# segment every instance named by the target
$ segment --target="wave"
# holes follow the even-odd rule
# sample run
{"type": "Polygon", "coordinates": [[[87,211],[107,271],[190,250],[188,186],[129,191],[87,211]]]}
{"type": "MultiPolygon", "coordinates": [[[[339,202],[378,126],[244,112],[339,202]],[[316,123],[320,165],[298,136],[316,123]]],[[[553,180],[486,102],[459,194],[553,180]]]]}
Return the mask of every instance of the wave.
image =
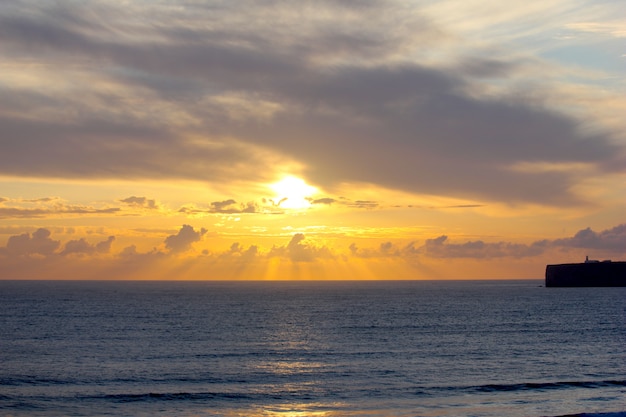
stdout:
{"type": "Polygon", "coordinates": [[[215,400],[219,399],[224,400],[234,400],[238,401],[253,400],[252,396],[241,393],[202,392],[155,393],[151,392],[150,393],[128,394],[111,394],[81,397],[82,400],[106,400],[120,403],[137,402],[172,401],[198,401],[215,400]]]}
{"type": "MultiPolygon", "coordinates": [[[[268,396],[279,400],[305,393],[287,392],[278,393],[274,392],[257,393],[241,392],[182,392],[174,393],[170,392],[160,393],[149,392],[151,393],[125,394],[109,394],[85,397],[82,399],[101,400],[106,400],[120,403],[145,401],[149,402],[168,401],[200,401],[211,400],[234,401],[253,401],[263,398],[267,400],[268,396]]],[[[429,396],[435,394],[431,391],[452,391],[476,393],[495,393],[502,392],[554,390],[580,388],[591,389],[617,387],[626,387],[626,380],[606,380],[602,381],[573,381],[551,382],[530,382],[510,384],[489,384],[476,386],[456,387],[415,387],[411,390],[415,396],[429,396]]],[[[590,414],[580,415],[575,414],[567,417],[590,417],[590,414]]],[[[618,415],[603,415],[600,417],[626,417],[618,415]]],[[[377,396],[375,392],[368,391],[368,396],[377,396]]],[[[388,395],[390,392],[382,392],[378,395],[388,395]]]]}
{"type": "Polygon", "coordinates": [[[595,413],[588,413],[570,414],[556,417],[626,417],[626,411],[621,411],[619,412],[595,413]]]}
{"type": "Polygon", "coordinates": [[[66,379],[62,379],[39,377],[27,377],[10,377],[0,378],[0,386],[18,386],[22,385],[35,386],[60,385],[69,384],[76,381],[66,379]]]}
{"type": "Polygon", "coordinates": [[[471,391],[480,392],[508,392],[513,391],[536,390],[568,389],[571,388],[601,388],[617,386],[626,386],[626,380],[605,380],[603,381],[573,381],[551,382],[532,382],[508,384],[491,384],[468,387],[466,389],[471,391]]]}

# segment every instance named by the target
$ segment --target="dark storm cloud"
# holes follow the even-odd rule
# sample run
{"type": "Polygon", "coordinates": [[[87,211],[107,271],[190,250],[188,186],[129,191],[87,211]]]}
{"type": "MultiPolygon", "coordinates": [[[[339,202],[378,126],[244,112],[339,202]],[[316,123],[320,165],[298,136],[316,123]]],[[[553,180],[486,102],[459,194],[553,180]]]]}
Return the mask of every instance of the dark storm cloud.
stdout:
{"type": "Polygon", "coordinates": [[[253,151],[259,147],[296,160],[308,167],[308,177],[318,185],[331,187],[344,182],[368,183],[411,192],[518,203],[523,202],[562,205],[581,203],[571,189],[581,180],[579,172],[560,170],[530,171],[511,168],[523,163],[554,164],[586,163],[601,172],[623,170],[623,152],[605,133],[582,134],[575,119],[518,98],[474,98],[464,92],[473,78],[496,77],[507,79],[517,70],[517,62],[470,57],[460,60],[459,68],[436,68],[422,66],[408,58],[411,49],[436,46],[447,35],[422,17],[404,13],[400,3],[372,1],[350,7],[332,2],[307,2],[296,6],[285,2],[233,4],[185,4],[176,10],[153,6],[150,25],[123,15],[121,8],[84,5],[78,8],[20,3],[0,15],[0,52],[10,58],[29,57],[50,65],[87,68],[91,74],[126,85],[129,97],[110,96],[78,86],[91,94],[83,103],[79,96],[68,98],[50,91],[11,87],[0,101],[0,169],[3,174],[36,176],[133,177],[186,178],[214,181],[232,178],[254,180],[271,171],[272,165],[253,151]],[[231,118],[227,103],[211,100],[224,94],[276,103],[281,109],[267,120],[231,118]],[[137,117],[137,105],[153,105],[152,99],[195,120],[184,126],[149,112],[137,117]],[[62,109],[73,116],[67,120],[40,116],[46,109],[62,109]],[[33,113],[22,117],[5,116],[13,106],[33,113]],[[186,140],[189,135],[208,140],[203,144],[186,140]]]}

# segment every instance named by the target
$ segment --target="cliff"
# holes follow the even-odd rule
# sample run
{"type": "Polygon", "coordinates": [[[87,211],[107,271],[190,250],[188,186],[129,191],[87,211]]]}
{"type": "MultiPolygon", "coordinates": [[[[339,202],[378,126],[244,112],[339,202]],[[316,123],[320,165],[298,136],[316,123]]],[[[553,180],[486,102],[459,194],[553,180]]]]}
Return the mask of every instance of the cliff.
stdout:
{"type": "Polygon", "coordinates": [[[546,287],[622,287],[626,286],[626,262],[613,262],[609,261],[599,262],[589,262],[582,263],[574,263],[568,264],[546,265],[545,283],[546,287]]]}

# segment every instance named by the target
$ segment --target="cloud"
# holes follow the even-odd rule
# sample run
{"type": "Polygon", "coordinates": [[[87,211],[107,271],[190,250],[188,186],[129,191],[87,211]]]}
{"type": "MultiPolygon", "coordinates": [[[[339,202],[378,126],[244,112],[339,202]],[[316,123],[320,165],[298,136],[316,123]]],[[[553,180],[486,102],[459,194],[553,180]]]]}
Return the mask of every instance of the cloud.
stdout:
{"type": "Polygon", "coordinates": [[[379,206],[379,203],[375,201],[363,200],[356,200],[356,201],[348,203],[346,204],[349,206],[355,208],[362,208],[371,209],[375,208],[379,206]]]}
{"type": "MultiPolygon", "coordinates": [[[[497,60],[481,56],[457,57],[458,67],[434,66],[419,53],[460,41],[425,10],[401,2],[371,1],[355,7],[325,1],[296,6],[287,2],[205,5],[171,8],[166,3],[153,6],[149,25],[122,17],[146,14],[139,4],[120,6],[91,3],[73,8],[61,4],[15,3],[0,18],[0,33],[5,61],[18,62],[35,60],[31,79],[50,79],[49,85],[31,85],[26,81],[7,86],[0,98],[0,173],[7,175],[101,178],[160,178],[214,181],[268,181],[284,162],[298,162],[311,182],[328,188],[345,183],[366,183],[414,193],[453,196],[468,199],[567,206],[586,202],[574,189],[585,179],[577,170],[531,172],[509,168],[526,162],[587,163],[595,176],[624,171],[624,145],[612,140],[616,132],[584,132],[579,128],[585,121],[518,95],[478,95],[468,93],[474,81],[494,77],[513,84],[521,61],[505,55],[497,60]],[[55,70],[61,61],[66,72],[87,82],[70,83],[55,70]]],[[[524,85],[530,96],[547,96],[550,92],[524,85]]],[[[517,12],[508,10],[497,15],[514,21],[517,12]]],[[[216,212],[230,209],[218,204],[216,212]]],[[[529,15],[540,16],[540,7],[529,15]]],[[[534,61],[523,59],[524,67],[534,61]]]]}
{"type": "Polygon", "coordinates": [[[110,236],[105,240],[93,245],[89,243],[83,238],[76,240],[71,240],[66,243],[64,249],[61,253],[61,255],[77,254],[81,254],[92,255],[98,253],[104,254],[110,252],[111,246],[116,237],[110,236]]]}
{"type": "Polygon", "coordinates": [[[232,199],[221,201],[211,203],[209,208],[202,208],[194,206],[183,206],[177,211],[190,216],[208,214],[241,214],[248,213],[246,214],[264,212],[266,211],[257,203],[253,201],[246,203],[238,203],[232,199]]]}
{"type": "Polygon", "coordinates": [[[377,208],[381,206],[379,202],[370,200],[352,200],[348,198],[344,197],[336,198],[327,197],[325,198],[307,198],[310,204],[314,205],[318,204],[329,205],[336,204],[352,208],[361,209],[372,209],[377,208]]]}
{"type": "Polygon", "coordinates": [[[337,182],[368,182],[391,188],[419,193],[454,195],[468,198],[520,202],[535,202],[557,205],[575,202],[576,197],[569,191],[579,179],[574,172],[521,172],[508,169],[511,165],[524,161],[583,162],[609,169],[613,154],[619,150],[606,136],[580,134],[576,121],[558,113],[519,101],[499,99],[474,99],[462,94],[463,81],[440,72],[412,65],[402,67],[368,68],[346,68],[321,77],[312,77],[310,88],[302,92],[301,102],[325,102],[324,112],[311,111],[301,116],[295,114],[279,116],[284,126],[298,126],[302,140],[295,143],[289,139],[294,133],[291,129],[283,132],[281,128],[269,139],[278,149],[286,150],[312,167],[325,166],[324,170],[312,170],[308,173],[317,182],[329,186],[337,182]]]}
{"type": "Polygon", "coordinates": [[[15,218],[49,218],[58,215],[75,214],[79,215],[84,214],[90,215],[97,214],[113,214],[119,212],[120,208],[112,208],[100,209],[77,207],[67,207],[63,209],[39,209],[17,208],[0,208],[0,218],[8,219],[15,218]]]}
{"type": "Polygon", "coordinates": [[[34,199],[5,199],[1,202],[3,205],[0,209],[0,219],[25,218],[44,218],[71,215],[102,215],[119,213],[120,209],[116,207],[111,207],[99,208],[88,206],[67,204],[59,198],[51,197],[34,199]]]}
{"type": "Polygon", "coordinates": [[[421,245],[416,240],[402,246],[389,241],[380,244],[378,248],[360,248],[353,242],[349,247],[351,256],[362,258],[400,258],[409,260],[424,257],[444,259],[449,258],[481,259],[510,258],[527,258],[541,255],[554,248],[574,248],[594,250],[602,250],[619,255],[624,255],[626,246],[626,225],[620,225],[610,229],[597,233],[588,228],[580,231],[570,238],[550,240],[546,239],[527,244],[523,244],[503,241],[497,242],[486,242],[482,240],[467,241],[459,243],[451,242],[445,234],[435,238],[427,239],[421,245]]]}
{"type": "Polygon", "coordinates": [[[411,259],[416,257],[445,258],[486,259],[503,258],[527,258],[541,255],[552,249],[585,249],[597,251],[603,251],[620,256],[626,255],[626,223],[597,233],[589,228],[578,231],[573,237],[551,240],[545,239],[526,244],[502,241],[498,242],[486,242],[482,240],[467,241],[459,243],[451,242],[446,235],[428,239],[421,245],[415,240],[401,247],[393,242],[384,242],[377,248],[359,248],[354,242],[348,247],[352,256],[362,258],[389,258],[400,257],[406,259],[411,259]]]}
{"type": "Polygon", "coordinates": [[[212,204],[211,205],[214,209],[217,212],[221,212],[233,205],[236,204],[236,200],[231,199],[223,201],[210,203],[212,204]]]}
{"type": "Polygon", "coordinates": [[[31,234],[27,233],[9,237],[5,250],[6,253],[11,256],[22,256],[37,255],[48,256],[53,254],[60,245],[60,241],[57,241],[50,238],[51,233],[48,229],[40,228],[31,234]]]}
{"type": "Polygon", "coordinates": [[[116,252],[111,252],[114,235],[92,244],[83,237],[62,242],[53,238],[50,229],[40,228],[31,233],[16,234],[9,237],[6,246],[0,248],[0,270],[5,277],[62,278],[70,276],[93,277],[108,279],[112,277],[144,277],[148,273],[171,279],[170,271],[193,271],[177,277],[206,279],[207,267],[218,272],[215,277],[251,277],[279,264],[315,268],[340,264],[347,267],[352,263],[360,266],[393,265],[414,268],[428,266],[428,274],[432,274],[436,264],[444,270],[446,263],[462,260],[479,260],[485,268],[512,260],[519,261],[516,265],[530,265],[543,264],[546,258],[570,252],[572,256],[582,259],[586,253],[605,259],[609,257],[617,260],[626,255],[626,223],[614,227],[597,232],[589,228],[582,229],[570,237],[550,240],[545,239],[526,244],[503,241],[487,242],[483,240],[455,241],[443,235],[420,241],[403,241],[389,240],[370,247],[360,247],[352,243],[346,252],[307,239],[303,233],[293,234],[285,244],[266,249],[254,244],[246,247],[236,242],[223,252],[206,248],[196,253],[185,253],[208,232],[204,229],[197,230],[190,225],[183,225],[176,234],[169,235],[164,242],[165,248],[142,251],[133,243],[116,252]],[[286,263],[273,262],[277,259],[290,261],[286,263]]]}
{"type": "Polygon", "coordinates": [[[56,252],[61,246],[61,241],[55,240],[50,237],[52,233],[49,229],[44,228],[40,228],[31,234],[27,233],[10,236],[8,240],[5,248],[0,248],[0,254],[19,257],[35,255],[42,257],[50,257],[59,255],[82,254],[88,255],[109,253],[115,237],[110,235],[106,240],[93,244],[88,243],[85,238],[67,241],[62,251],[56,252]]]}
{"type": "Polygon", "coordinates": [[[626,37],[626,30],[622,22],[579,22],[575,23],[571,23],[566,25],[566,27],[575,31],[595,33],[611,36],[617,38],[622,38],[626,37]]]}
{"type": "Polygon", "coordinates": [[[447,242],[448,237],[443,235],[433,239],[427,239],[424,245],[418,250],[426,256],[437,258],[488,258],[511,257],[519,258],[539,255],[546,249],[546,241],[536,242],[530,245],[502,242],[488,243],[481,240],[464,242],[459,244],[447,242]]]}
{"type": "Polygon", "coordinates": [[[570,248],[581,248],[599,250],[603,250],[626,253],[626,224],[621,224],[610,229],[604,230],[600,232],[596,232],[589,228],[578,231],[573,237],[554,240],[552,245],[570,248]]]}
{"type": "Polygon", "coordinates": [[[319,198],[317,199],[307,198],[307,202],[308,201],[312,204],[318,204],[331,205],[331,204],[336,202],[337,200],[333,198],[319,198]]]}
{"type": "Polygon", "coordinates": [[[415,241],[402,245],[389,241],[381,243],[378,247],[372,248],[360,248],[353,242],[349,247],[351,256],[368,259],[379,258],[400,258],[408,260],[412,260],[421,255],[423,251],[415,246],[417,243],[415,241]]]}
{"type": "Polygon", "coordinates": [[[305,242],[305,235],[301,233],[297,233],[292,236],[290,241],[286,246],[274,247],[268,252],[268,257],[284,257],[290,259],[293,263],[306,262],[313,262],[318,259],[333,258],[331,251],[325,247],[318,247],[305,242]]]}
{"type": "Polygon", "coordinates": [[[258,246],[254,245],[249,246],[247,249],[241,246],[239,242],[234,242],[229,249],[229,250],[219,255],[221,259],[222,258],[238,259],[242,262],[248,262],[254,259],[259,254],[259,250],[258,246]]]}
{"type": "Polygon", "coordinates": [[[190,248],[192,244],[200,240],[203,235],[208,231],[203,228],[196,232],[193,227],[189,225],[183,225],[176,235],[171,235],[166,238],[164,242],[166,247],[170,252],[175,253],[186,251],[190,248]]]}
{"type": "Polygon", "coordinates": [[[125,199],[119,201],[129,205],[133,207],[137,207],[149,209],[158,209],[159,207],[154,199],[148,199],[145,197],[140,197],[132,196],[125,199]]]}
{"type": "Polygon", "coordinates": [[[216,202],[211,202],[211,208],[210,212],[215,213],[255,213],[259,211],[258,205],[254,202],[250,202],[243,204],[237,205],[236,201],[232,199],[216,202]]]}

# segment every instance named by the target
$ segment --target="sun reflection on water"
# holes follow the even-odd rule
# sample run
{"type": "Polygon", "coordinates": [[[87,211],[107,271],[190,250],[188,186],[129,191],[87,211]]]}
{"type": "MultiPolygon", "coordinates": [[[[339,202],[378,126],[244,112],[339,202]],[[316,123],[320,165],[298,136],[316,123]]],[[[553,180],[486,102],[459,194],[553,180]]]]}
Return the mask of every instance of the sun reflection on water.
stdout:
{"type": "Polygon", "coordinates": [[[267,417],[331,417],[332,415],[330,411],[316,411],[315,408],[322,407],[322,404],[304,404],[300,405],[288,404],[290,405],[278,406],[277,408],[269,410],[264,410],[262,416],[267,417]]]}
{"type": "Polygon", "coordinates": [[[300,404],[288,403],[286,404],[279,404],[269,407],[261,409],[256,409],[234,410],[232,412],[224,414],[224,417],[313,417],[330,417],[349,416],[350,413],[346,414],[342,412],[336,411],[345,408],[345,404],[335,403],[302,403],[300,404]]]}

